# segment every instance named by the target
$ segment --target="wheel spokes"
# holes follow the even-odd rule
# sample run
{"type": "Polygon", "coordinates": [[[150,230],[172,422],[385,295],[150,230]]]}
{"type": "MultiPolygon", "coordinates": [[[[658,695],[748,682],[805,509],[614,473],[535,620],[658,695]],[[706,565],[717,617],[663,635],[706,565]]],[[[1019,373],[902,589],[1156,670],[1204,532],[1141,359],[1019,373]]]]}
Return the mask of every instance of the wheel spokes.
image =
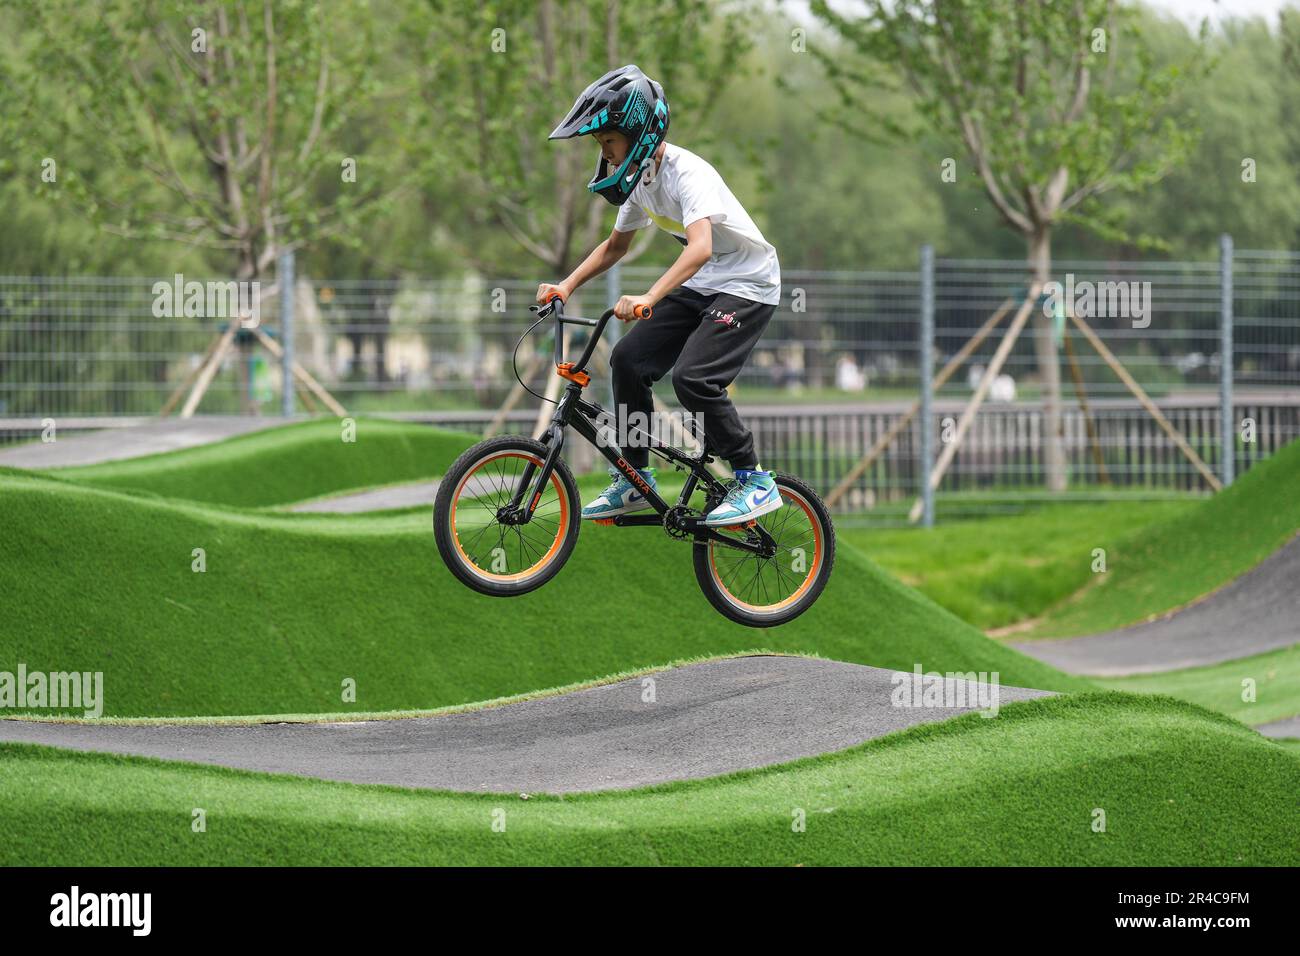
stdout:
{"type": "Polygon", "coordinates": [[[567,529],[570,509],[557,471],[552,473],[529,523],[524,525],[509,525],[498,521],[497,512],[511,500],[527,467],[534,465],[534,476],[542,466],[541,460],[528,453],[505,451],[476,464],[460,482],[451,502],[452,535],[463,559],[477,575],[500,581],[516,580],[539,570],[555,552],[567,529]]]}
{"type": "MultiPolygon", "coordinates": [[[[732,547],[714,540],[709,543],[711,565],[714,577],[721,589],[735,602],[757,611],[770,611],[788,604],[806,590],[815,576],[823,556],[818,552],[824,538],[814,511],[801,496],[783,487],[784,506],[755,520],[774,541],[777,550],[770,558],[732,547]]],[[[738,540],[748,540],[743,532],[731,536],[738,540]]]]}

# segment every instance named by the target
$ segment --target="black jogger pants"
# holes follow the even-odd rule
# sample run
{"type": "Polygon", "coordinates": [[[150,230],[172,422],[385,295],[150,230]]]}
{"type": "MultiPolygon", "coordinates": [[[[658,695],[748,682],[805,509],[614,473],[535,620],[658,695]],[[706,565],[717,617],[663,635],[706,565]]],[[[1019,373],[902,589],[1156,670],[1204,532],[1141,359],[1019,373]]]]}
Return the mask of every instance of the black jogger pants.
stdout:
{"type": "MultiPolygon", "coordinates": [[[[736,469],[753,469],[758,463],[751,432],[740,418],[725,388],[737,377],[777,307],[725,293],[702,293],[679,286],[655,305],[651,319],[632,321],[630,330],[617,342],[611,353],[612,385],[617,414],[628,415],[641,411],[649,422],[653,407],[651,386],[673,368],[673,388],[682,407],[700,418],[710,450],[736,469]]],[[[638,469],[648,466],[649,450],[635,442],[623,446],[625,459],[638,469]]],[[[665,439],[658,428],[652,431],[661,442],[665,439]]]]}

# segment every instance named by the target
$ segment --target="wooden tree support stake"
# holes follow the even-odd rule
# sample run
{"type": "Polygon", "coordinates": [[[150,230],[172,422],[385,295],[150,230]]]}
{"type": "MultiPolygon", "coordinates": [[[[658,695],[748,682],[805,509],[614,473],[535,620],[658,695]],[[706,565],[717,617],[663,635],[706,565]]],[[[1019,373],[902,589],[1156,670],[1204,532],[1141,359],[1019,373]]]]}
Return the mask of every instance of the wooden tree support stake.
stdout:
{"type": "MultiPolygon", "coordinates": [[[[999,373],[1038,299],[1042,284],[1035,282],[1031,286],[1023,303],[1013,319],[1004,337],[960,418],[952,441],[946,444],[930,475],[929,485],[932,490],[937,488],[956,454],[994,380],[999,373]]],[[[914,523],[920,518],[924,507],[922,499],[918,496],[909,513],[909,521],[914,523]]]]}
{"type": "Polygon", "coordinates": [[[220,340],[220,336],[214,336],[209,342],[205,351],[199,363],[187,373],[183,381],[171,394],[160,411],[158,417],[163,418],[168,416],[184,394],[207,365],[220,340]]]}
{"type": "MultiPolygon", "coordinates": [[[[348,413],[318,381],[295,360],[292,366],[294,375],[334,414],[339,417],[346,417],[348,413]]],[[[274,357],[279,358],[283,355],[283,348],[262,330],[260,326],[253,329],[258,340],[271,352],[274,357]]]]}
{"type": "Polygon", "coordinates": [[[304,406],[309,413],[315,413],[319,411],[319,407],[313,397],[310,391],[300,382],[295,381],[294,386],[295,392],[303,403],[304,406]]]}
{"type": "Polygon", "coordinates": [[[1222,490],[1222,483],[1190,446],[1182,435],[1168,420],[1146,393],[1085,321],[1076,315],[1071,314],[1071,319],[1102,358],[1198,471],[1215,492],[1222,490]]]}
{"type": "Polygon", "coordinates": [[[194,386],[179,415],[183,419],[191,418],[199,403],[205,394],[232,343],[239,323],[232,320],[223,334],[219,337],[207,363],[201,367],[194,386]]]}
{"type": "Polygon", "coordinates": [[[1062,339],[1079,405],[1083,415],[1091,453],[1098,471],[1098,478],[1101,483],[1107,485],[1111,483],[1103,452],[1100,445],[1099,434],[1088,403],[1086,388],[1068,329],[1066,329],[1062,339]]]}
{"type": "MultiPolygon", "coordinates": [[[[919,399],[880,437],[829,494],[824,502],[828,509],[832,508],[854,483],[895,440],[906,428],[920,411],[919,399]]],[[[943,386],[979,346],[1011,309],[1012,299],[1007,299],[999,308],[944,366],[936,375],[933,381],[933,388],[937,390],[943,386]]]]}
{"type": "MultiPolygon", "coordinates": [[[[518,380],[486,428],[484,438],[491,438],[498,434],[503,426],[506,418],[525,393],[525,387],[518,380]]],[[[527,362],[519,377],[524,382],[528,381],[541,363],[541,358],[535,353],[530,353],[527,362]]]]}

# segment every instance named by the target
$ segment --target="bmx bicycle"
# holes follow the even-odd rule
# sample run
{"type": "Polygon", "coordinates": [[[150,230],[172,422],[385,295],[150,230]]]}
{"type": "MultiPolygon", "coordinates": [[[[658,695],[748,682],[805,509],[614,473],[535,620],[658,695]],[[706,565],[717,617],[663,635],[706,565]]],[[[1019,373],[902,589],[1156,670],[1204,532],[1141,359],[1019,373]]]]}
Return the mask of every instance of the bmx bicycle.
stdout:
{"type": "MultiPolygon", "coordinates": [[[[648,435],[648,450],[688,473],[675,504],[664,500],[623,456],[602,407],[582,397],[590,378],[587,367],[614,309],[606,310],[599,320],[564,316],[564,301],[557,296],[544,306],[529,306],[539,317],[519,341],[548,318],[554,317],[556,373],[568,381],[541,439],[504,435],[477,443],[458,458],[438,486],[433,515],[435,537],[440,556],[455,577],[476,592],[499,597],[522,595],[546,584],[561,570],[575,548],[581,522],[581,504],[575,479],[561,455],[567,425],[589,442],[643,494],[654,512],[623,514],[597,522],[618,527],[657,526],[673,539],[691,542],[696,582],[715,609],[734,622],[754,627],[771,627],[791,621],[812,606],[826,586],[834,562],[835,532],[828,512],[817,493],[797,476],[777,472],[773,475],[785,505],[740,525],[713,527],[703,524],[703,517],[720,503],[732,484],[718,480],[707,467],[714,459],[705,440],[697,457],[648,435]],[[593,328],[579,361],[565,362],[563,326],[567,324],[593,328]],[[690,506],[697,489],[704,497],[702,509],[690,506]]],[[[636,318],[649,318],[651,310],[639,305],[636,318]]]]}

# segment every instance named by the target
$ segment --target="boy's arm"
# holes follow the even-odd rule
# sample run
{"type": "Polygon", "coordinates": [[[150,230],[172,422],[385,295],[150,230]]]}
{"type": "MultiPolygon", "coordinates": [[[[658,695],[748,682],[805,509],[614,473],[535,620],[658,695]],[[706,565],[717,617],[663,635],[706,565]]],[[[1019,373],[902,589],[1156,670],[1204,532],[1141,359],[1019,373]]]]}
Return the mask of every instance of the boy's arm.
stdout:
{"type": "Polygon", "coordinates": [[[615,306],[615,316],[625,321],[633,318],[635,305],[653,306],[672,290],[694,275],[712,256],[712,232],[710,219],[706,217],[695,221],[686,226],[687,243],[674,263],[644,296],[622,296],[615,306]]]}
{"type": "Polygon", "coordinates": [[[567,301],[575,291],[592,278],[605,272],[621,259],[627,253],[635,232],[621,232],[614,228],[608,238],[595,248],[573,271],[569,276],[557,285],[543,283],[538,289],[537,300],[539,304],[544,304],[557,292],[567,301]]]}

